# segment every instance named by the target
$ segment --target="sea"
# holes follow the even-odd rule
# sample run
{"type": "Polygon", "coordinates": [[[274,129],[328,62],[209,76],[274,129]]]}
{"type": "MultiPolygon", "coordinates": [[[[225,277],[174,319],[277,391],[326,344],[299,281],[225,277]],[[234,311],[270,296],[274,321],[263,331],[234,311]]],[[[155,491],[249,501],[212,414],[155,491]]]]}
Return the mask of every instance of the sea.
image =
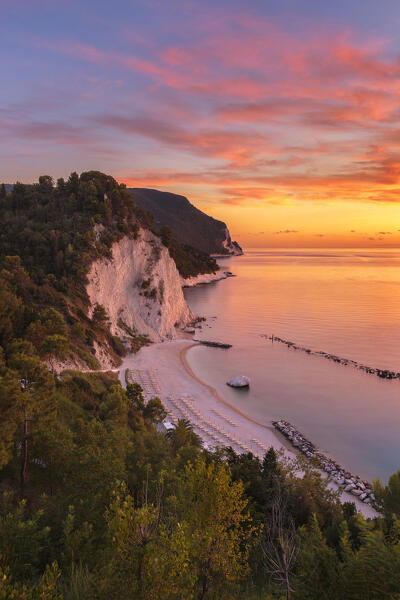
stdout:
{"type": "Polygon", "coordinates": [[[377,478],[386,483],[389,476],[400,468],[400,379],[389,380],[328,360],[322,356],[291,349],[266,337],[273,335],[314,351],[321,351],[376,368],[400,371],[400,251],[388,249],[246,249],[244,256],[219,259],[221,270],[232,272],[235,276],[218,282],[185,289],[186,300],[195,313],[206,318],[196,333],[196,338],[233,344],[229,350],[196,345],[187,353],[188,362],[196,375],[210,384],[227,400],[251,416],[267,424],[282,417],[290,422],[311,441],[350,471],[372,481],[377,478]],[[236,390],[225,385],[228,379],[243,374],[250,378],[249,390],[236,390]]]}

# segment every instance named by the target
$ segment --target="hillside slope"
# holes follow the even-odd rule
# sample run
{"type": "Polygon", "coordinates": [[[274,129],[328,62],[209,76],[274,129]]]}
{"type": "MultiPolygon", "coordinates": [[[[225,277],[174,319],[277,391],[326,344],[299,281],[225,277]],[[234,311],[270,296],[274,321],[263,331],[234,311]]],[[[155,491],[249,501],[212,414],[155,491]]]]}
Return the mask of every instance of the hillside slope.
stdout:
{"type": "Polygon", "coordinates": [[[164,240],[151,229],[152,217],[135,206],[131,193],[111,177],[95,170],[80,174],[72,173],[68,180],[59,179],[55,186],[51,177],[41,176],[38,183],[30,185],[14,184],[11,192],[4,193],[4,186],[0,186],[0,310],[10,313],[9,331],[14,331],[17,337],[26,338],[31,342],[41,358],[57,372],[67,368],[88,368],[108,367],[118,364],[121,356],[146,342],[175,337],[175,326],[185,326],[192,316],[182,294],[182,278],[215,272],[215,260],[195,249],[181,247],[171,235],[164,240]]]}
{"type": "Polygon", "coordinates": [[[229,231],[225,223],[207,215],[192,205],[186,197],[180,195],[147,188],[129,188],[133,194],[136,205],[153,214],[155,227],[159,228],[163,226],[169,226],[179,243],[191,245],[211,255],[242,255],[242,250],[236,242],[232,242],[229,231]]]}

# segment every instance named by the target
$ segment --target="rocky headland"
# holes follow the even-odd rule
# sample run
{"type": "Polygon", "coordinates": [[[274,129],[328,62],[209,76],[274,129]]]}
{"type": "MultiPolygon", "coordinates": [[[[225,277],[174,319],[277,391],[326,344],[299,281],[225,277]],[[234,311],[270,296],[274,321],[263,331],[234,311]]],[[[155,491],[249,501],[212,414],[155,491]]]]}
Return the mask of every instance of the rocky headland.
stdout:
{"type": "Polygon", "coordinates": [[[133,194],[136,205],[149,212],[154,216],[154,224],[156,228],[168,225],[179,243],[192,246],[215,257],[220,256],[239,255],[243,254],[242,248],[236,241],[232,241],[230,233],[226,224],[206,214],[190,203],[188,199],[181,195],[153,189],[143,188],[129,188],[133,194]]]}

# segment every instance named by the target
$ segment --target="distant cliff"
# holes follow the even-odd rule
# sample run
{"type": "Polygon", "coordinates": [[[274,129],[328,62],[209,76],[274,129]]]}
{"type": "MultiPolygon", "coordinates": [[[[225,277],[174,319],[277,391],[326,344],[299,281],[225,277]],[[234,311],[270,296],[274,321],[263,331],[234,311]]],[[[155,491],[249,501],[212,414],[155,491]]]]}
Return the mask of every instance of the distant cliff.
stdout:
{"type": "Polygon", "coordinates": [[[169,226],[177,240],[181,243],[192,246],[212,255],[239,255],[243,253],[241,248],[237,242],[233,242],[226,224],[207,215],[192,205],[186,197],[168,192],[144,188],[130,188],[134,196],[134,200],[136,205],[153,214],[154,218],[154,224],[157,229],[165,225],[169,226]]]}

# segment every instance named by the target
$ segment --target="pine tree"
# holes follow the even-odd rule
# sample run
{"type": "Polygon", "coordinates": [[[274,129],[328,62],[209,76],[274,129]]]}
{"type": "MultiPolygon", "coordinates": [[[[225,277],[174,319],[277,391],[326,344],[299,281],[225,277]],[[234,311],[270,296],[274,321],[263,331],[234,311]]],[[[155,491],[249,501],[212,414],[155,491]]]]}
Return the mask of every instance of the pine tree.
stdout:
{"type": "Polygon", "coordinates": [[[320,528],[315,514],[311,521],[310,525],[301,527],[299,538],[299,552],[297,562],[295,592],[296,590],[296,598],[303,600],[338,600],[337,590],[339,571],[339,561],[335,551],[327,545],[320,528]]]}
{"type": "Polygon", "coordinates": [[[17,371],[21,387],[21,393],[17,407],[18,413],[18,421],[20,432],[20,454],[21,464],[20,479],[21,495],[24,495],[27,480],[29,463],[29,444],[33,435],[40,435],[41,428],[55,417],[54,379],[47,369],[40,361],[38,357],[18,353],[10,357],[9,363],[11,367],[17,371]]]}
{"type": "Polygon", "coordinates": [[[7,369],[4,366],[0,368],[0,412],[1,416],[0,423],[0,469],[7,464],[12,456],[13,446],[17,429],[18,408],[21,403],[21,387],[17,375],[14,371],[7,369]]]}

